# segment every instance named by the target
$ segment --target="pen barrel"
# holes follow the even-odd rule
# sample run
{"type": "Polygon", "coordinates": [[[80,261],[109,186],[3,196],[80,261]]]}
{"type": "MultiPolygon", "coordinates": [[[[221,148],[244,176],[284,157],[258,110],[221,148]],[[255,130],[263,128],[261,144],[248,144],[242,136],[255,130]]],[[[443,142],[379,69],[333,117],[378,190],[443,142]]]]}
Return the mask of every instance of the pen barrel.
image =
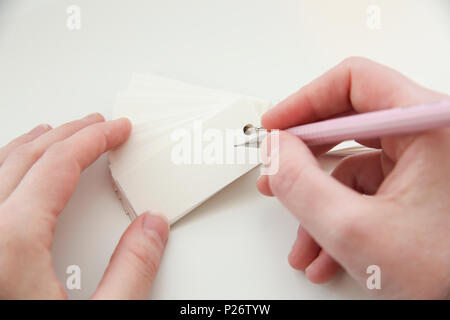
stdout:
{"type": "Polygon", "coordinates": [[[365,139],[414,133],[446,127],[450,126],[450,100],[446,100],[422,105],[396,108],[360,114],[303,125],[287,129],[286,131],[297,136],[309,145],[321,145],[355,139],[365,139]]]}

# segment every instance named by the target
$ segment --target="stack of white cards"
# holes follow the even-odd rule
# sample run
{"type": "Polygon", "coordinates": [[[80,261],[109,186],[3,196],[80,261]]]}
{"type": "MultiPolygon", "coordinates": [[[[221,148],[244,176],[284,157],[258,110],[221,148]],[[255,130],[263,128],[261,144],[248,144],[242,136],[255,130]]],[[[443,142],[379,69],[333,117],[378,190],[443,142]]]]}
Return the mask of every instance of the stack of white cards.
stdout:
{"type": "MultiPolygon", "coordinates": [[[[129,88],[118,95],[112,118],[128,117],[134,125],[130,138],[123,146],[109,154],[110,167],[116,190],[126,212],[132,219],[146,211],[163,214],[173,223],[229,184],[259,164],[258,148],[237,148],[233,146],[248,139],[243,129],[246,125],[260,126],[261,115],[272,105],[267,101],[192,85],[154,75],[142,75],[136,74],[132,78],[129,88]]],[[[332,150],[334,154],[343,155],[360,151],[362,147],[352,142],[332,150]]]]}
{"type": "Polygon", "coordinates": [[[127,213],[132,218],[146,211],[163,214],[173,223],[229,184],[258,165],[258,150],[254,148],[234,148],[235,144],[243,142],[248,138],[243,131],[243,127],[248,124],[259,126],[261,114],[271,105],[266,101],[191,85],[181,82],[152,75],[134,75],[128,89],[118,95],[112,118],[127,117],[133,122],[132,134],[129,139],[123,146],[109,154],[110,168],[117,192],[127,213]]]}

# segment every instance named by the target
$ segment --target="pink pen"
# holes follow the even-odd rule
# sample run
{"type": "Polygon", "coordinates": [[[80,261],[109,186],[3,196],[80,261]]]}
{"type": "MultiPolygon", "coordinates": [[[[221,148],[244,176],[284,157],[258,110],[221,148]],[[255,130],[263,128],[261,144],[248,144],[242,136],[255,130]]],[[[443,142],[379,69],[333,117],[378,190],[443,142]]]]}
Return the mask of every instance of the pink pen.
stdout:
{"type": "MultiPolygon", "coordinates": [[[[391,136],[415,133],[439,128],[450,127],[450,100],[436,102],[413,106],[395,108],[365,113],[327,120],[293,127],[285,130],[298,137],[310,146],[336,143],[347,140],[375,138],[386,136],[391,136]]],[[[259,134],[259,127],[257,130],[257,136],[242,144],[235,146],[258,147],[266,134],[259,134]]]]}

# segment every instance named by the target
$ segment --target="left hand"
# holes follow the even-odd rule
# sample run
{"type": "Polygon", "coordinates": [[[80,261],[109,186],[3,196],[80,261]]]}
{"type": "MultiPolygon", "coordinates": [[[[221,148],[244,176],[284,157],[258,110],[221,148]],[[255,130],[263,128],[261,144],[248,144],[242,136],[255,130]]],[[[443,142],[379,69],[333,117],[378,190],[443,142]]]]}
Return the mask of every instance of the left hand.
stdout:
{"type": "MultiPolygon", "coordinates": [[[[56,279],[50,250],[57,217],[72,196],[82,171],[90,165],[103,153],[119,146],[127,140],[131,130],[131,124],[127,118],[106,122],[100,114],[93,114],[82,119],[68,123],[54,129],[47,125],[39,126],[0,149],[0,299],[63,299],[67,296],[62,284],[56,279]]],[[[111,298],[118,299],[140,299],[147,298],[161,258],[168,235],[169,229],[167,222],[161,217],[148,214],[143,214],[131,224],[122,237],[118,245],[102,280],[92,298],[99,299],[111,298]]]]}

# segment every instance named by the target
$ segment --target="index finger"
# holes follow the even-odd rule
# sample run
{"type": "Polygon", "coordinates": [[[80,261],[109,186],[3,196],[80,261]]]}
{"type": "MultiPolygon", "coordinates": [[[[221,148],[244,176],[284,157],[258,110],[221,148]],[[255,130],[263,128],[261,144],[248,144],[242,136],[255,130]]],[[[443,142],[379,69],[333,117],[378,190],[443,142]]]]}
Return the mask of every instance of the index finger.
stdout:
{"type": "Polygon", "coordinates": [[[35,216],[40,216],[49,214],[55,216],[64,208],[75,189],[82,171],[95,161],[103,153],[117,147],[126,141],[131,131],[131,122],[127,119],[120,119],[112,121],[94,124],[78,132],[66,139],[51,146],[27,173],[16,189],[6,201],[6,205],[13,204],[17,211],[24,211],[14,213],[35,216]]]}
{"type": "Polygon", "coordinates": [[[262,116],[262,125],[268,129],[284,129],[294,126],[326,119],[343,113],[355,111],[359,113],[420,103],[436,99],[437,93],[424,88],[392,69],[364,58],[354,57],[345,60],[335,67],[290,96],[262,116]]]}

